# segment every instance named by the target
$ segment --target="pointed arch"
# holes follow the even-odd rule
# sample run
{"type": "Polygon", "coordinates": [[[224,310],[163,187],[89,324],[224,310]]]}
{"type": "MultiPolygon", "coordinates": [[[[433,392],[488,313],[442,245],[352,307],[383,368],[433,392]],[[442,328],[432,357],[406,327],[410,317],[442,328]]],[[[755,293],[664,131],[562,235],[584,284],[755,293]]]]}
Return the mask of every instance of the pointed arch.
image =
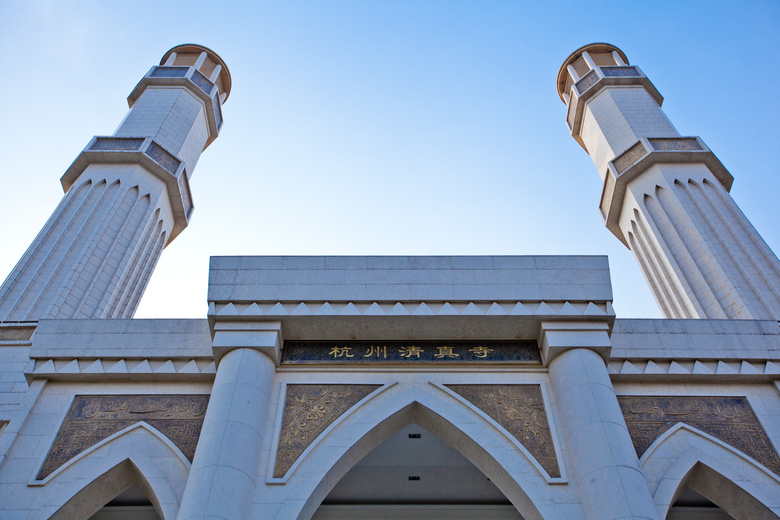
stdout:
{"type": "Polygon", "coordinates": [[[367,454],[399,430],[412,423],[418,424],[456,450],[487,476],[527,520],[541,520],[545,517],[537,505],[550,500],[548,483],[539,471],[515,445],[481,416],[450,395],[430,384],[428,387],[395,387],[372,400],[370,405],[363,405],[337,425],[302,462],[287,484],[292,490],[303,486],[306,499],[301,501],[287,501],[281,516],[306,520],[310,519],[326,496],[348,471],[367,454]]]}
{"type": "Polygon", "coordinates": [[[90,517],[99,510],[110,500],[130,488],[133,484],[137,484],[154,506],[156,512],[161,518],[165,518],[161,512],[157,498],[147,479],[144,478],[143,474],[129,458],[121,462],[98,477],[85,486],[55,512],[48,520],[82,520],[90,517]]]}
{"type": "Polygon", "coordinates": [[[115,434],[87,450],[58,469],[44,481],[44,504],[42,517],[54,520],[81,520],[88,518],[108,502],[134,484],[138,485],[153,505],[161,520],[175,520],[190,467],[182,452],[156,429],[144,422],[139,422],[115,434]]]}
{"type": "Polygon", "coordinates": [[[720,507],[736,519],[780,519],[780,478],[758,462],[723,442],[687,424],[679,423],[655,440],[639,461],[646,476],[661,518],[665,518],[671,507],[685,488],[689,487],[720,507]]]}

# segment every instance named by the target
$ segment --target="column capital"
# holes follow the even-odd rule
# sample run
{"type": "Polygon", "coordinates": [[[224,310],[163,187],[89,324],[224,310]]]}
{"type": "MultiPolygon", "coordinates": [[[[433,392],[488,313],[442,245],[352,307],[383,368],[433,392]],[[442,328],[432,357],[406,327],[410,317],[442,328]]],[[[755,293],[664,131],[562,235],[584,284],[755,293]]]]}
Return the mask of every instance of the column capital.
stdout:
{"type": "Polygon", "coordinates": [[[600,322],[590,322],[546,321],[541,323],[539,339],[542,359],[545,366],[549,366],[550,362],[559,355],[569,350],[583,348],[594,351],[608,362],[611,352],[611,344],[609,324],[600,322]]]}
{"type": "Polygon", "coordinates": [[[218,365],[221,358],[232,350],[240,348],[248,348],[260,351],[265,354],[278,365],[281,359],[281,348],[283,341],[281,321],[253,321],[249,322],[227,321],[217,321],[212,328],[212,349],[215,361],[218,365]]]}

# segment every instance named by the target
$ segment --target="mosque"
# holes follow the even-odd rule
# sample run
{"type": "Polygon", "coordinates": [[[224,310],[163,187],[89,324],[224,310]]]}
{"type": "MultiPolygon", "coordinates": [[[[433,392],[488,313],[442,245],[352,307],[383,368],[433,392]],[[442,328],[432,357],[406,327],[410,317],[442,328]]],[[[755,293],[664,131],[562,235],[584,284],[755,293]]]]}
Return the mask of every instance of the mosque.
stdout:
{"type": "Polygon", "coordinates": [[[378,519],[673,520],[780,519],[780,262],[730,197],[732,175],[698,136],[681,136],[661,109],[663,98],[648,77],[615,46],[596,42],[576,50],[564,62],[556,79],[565,122],[575,141],[590,155],[604,186],[598,205],[606,227],[634,254],[665,319],[620,319],[614,314],[608,259],[600,256],[296,256],[213,257],[210,262],[207,317],[194,320],[131,319],[164,247],[186,228],[195,205],[189,182],[201,153],[219,134],[232,84],[227,64],[212,50],[192,43],[175,47],[144,75],[128,97],[130,111],[113,136],[94,136],[60,178],[66,195],[0,289],[0,518],[8,520],[378,519]]]}

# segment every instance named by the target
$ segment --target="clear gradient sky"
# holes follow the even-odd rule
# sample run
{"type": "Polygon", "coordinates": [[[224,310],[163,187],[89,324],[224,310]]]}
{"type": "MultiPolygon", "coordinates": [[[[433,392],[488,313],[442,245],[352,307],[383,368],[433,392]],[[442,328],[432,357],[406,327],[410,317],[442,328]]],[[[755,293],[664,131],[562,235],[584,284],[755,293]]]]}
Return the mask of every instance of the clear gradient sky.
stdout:
{"type": "Polygon", "coordinates": [[[647,75],[665,98],[664,110],[682,135],[699,135],[735,177],[732,196],[776,253],[780,250],[780,1],[661,1],[633,2],[409,1],[147,2],[4,0],[0,2],[0,43],[4,51],[0,75],[4,87],[0,133],[0,278],[6,277],[62,198],[59,178],[93,135],[111,135],[127,111],[126,97],[141,77],[171,46],[191,42],[207,45],[223,57],[232,73],[233,90],[225,106],[223,134],[204,153],[191,180],[195,209],[191,224],[164,252],[136,317],[205,318],[209,255],[320,254],[337,255],[604,254],[609,256],[618,317],[661,317],[631,253],[604,227],[597,209],[602,184],[589,157],[567,133],[564,108],[555,91],[555,77],[563,60],[576,48],[598,40],[618,45],[647,75]]]}

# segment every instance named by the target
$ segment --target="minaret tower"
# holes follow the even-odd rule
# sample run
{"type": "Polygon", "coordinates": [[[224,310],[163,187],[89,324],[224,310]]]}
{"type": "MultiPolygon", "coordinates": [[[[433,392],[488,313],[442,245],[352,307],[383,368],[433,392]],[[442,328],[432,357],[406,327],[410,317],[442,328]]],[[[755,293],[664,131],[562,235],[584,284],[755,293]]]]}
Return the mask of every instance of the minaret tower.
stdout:
{"type": "Polygon", "coordinates": [[[132,317],[162,251],[188,224],[193,208],[189,181],[201,153],[217,137],[222,125],[221,106],[229,95],[231,84],[229,71],[220,56],[205,47],[187,44],[175,47],[166,53],[159,66],[152,67],[128,96],[129,112],[113,136],[93,138],[61,178],[65,197],[0,289],[0,321],[27,321],[45,318],[123,318],[132,317]]]}
{"type": "Polygon", "coordinates": [[[600,210],[608,229],[633,252],[664,315],[669,318],[746,319],[780,319],[780,262],[727,193],[734,179],[699,137],[681,137],[661,108],[663,98],[639,68],[631,65],[622,50],[609,44],[595,43],[579,48],[565,60],[558,74],[557,87],[559,95],[567,106],[566,122],[574,138],[590,155],[603,182],[600,210]]]}

